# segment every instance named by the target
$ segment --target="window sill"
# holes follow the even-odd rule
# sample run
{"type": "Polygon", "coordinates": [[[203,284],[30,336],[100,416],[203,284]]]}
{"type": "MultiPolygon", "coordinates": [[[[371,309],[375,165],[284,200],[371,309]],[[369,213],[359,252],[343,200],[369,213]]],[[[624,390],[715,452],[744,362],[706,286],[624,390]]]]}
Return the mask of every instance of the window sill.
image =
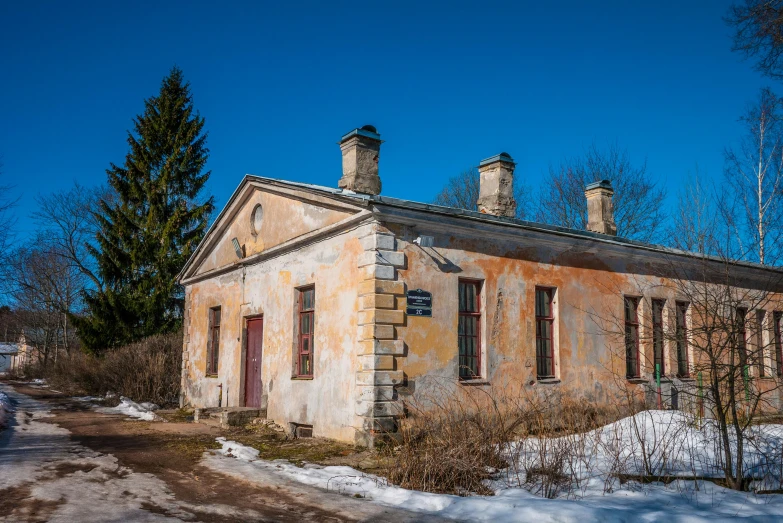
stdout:
{"type": "Polygon", "coordinates": [[[627,377],[626,380],[627,381],[632,384],[644,384],[649,382],[650,381],[646,378],[640,377],[627,377]]]}
{"type": "Polygon", "coordinates": [[[490,382],[488,380],[481,378],[474,379],[459,379],[460,384],[468,386],[490,385],[490,382]]]}
{"type": "Polygon", "coordinates": [[[549,377],[547,378],[537,378],[537,382],[541,384],[557,384],[561,383],[561,379],[553,377],[549,377]]]}
{"type": "Polygon", "coordinates": [[[683,382],[691,383],[692,382],[696,382],[696,379],[691,376],[677,376],[677,379],[683,382]]]}
{"type": "Polygon", "coordinates": [[[310,381],[314,379],[314,377],[312,376],[293,376],[292,375],[291,380],[300,381],[310,381]]]}
{"type": "Polygon", "coordinates": [[[205,377],[208,378],[218,378],[218,374],[206,374],[205,377]]]}

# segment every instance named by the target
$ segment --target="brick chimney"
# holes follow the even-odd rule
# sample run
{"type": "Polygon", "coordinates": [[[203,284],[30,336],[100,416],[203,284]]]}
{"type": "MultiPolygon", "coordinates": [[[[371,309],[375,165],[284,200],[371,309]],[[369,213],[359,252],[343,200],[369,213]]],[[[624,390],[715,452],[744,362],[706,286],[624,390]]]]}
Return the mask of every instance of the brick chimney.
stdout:
{"type": "Polygon", "coordinates": [[[339,142],[342,153],[342,176],[338,183],[338,187],[359,193],[376,195],[381,193],[381,182],[378,172],[378,166],[381,141],[380,136],[372,125],[366,125],[361,128],[355,129],[344,135],[339,142]]]}
{"type": "Polygon", "coordinates": [[[477,203],[479,212],[499,216],[514,217],[516,213],[516,203],[513,196],[513,176],[515,164],[512,158],[506,152],[489,158],[480,162],[479,168],[480,180],[479,196],[477,203]]]}
{"type": "Polygon", "coordinates": [[[586,229],[589,231],[610,235],[616,235],[616,227],[613,215],[613,196],[614,192],[610,180],[601,180],[587,185],[585,189],[585,194],[587,201],[587,210],[588,218],[586,229]]]}

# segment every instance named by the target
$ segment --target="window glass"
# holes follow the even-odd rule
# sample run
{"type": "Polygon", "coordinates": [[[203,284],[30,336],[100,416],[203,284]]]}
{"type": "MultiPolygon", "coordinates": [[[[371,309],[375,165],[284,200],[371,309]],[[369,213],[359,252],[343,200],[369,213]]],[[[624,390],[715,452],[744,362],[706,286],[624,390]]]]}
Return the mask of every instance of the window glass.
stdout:
{"type": "Polygon", "coordinates": [[[658,370],[661,377],[666,374],[664,354],[664,348],[663,313],[665,304],[665,300],[652,300],[653,345],[654,365],[653,371],[658,370]]]}
{"type": "Polygon", "coordinates": [[[626,376],[629,378],[636,378],[640,377],[639,353],[639,334],[638,311],[638,298],[630,297],[626,297],[624,305],[625,315],[625,338],[626,360],[626,376]]]}
{"type": "Polygon", "coordinates": [[[690,373],[689,369],[687,335],[687,317],[688,303],[682,302],[677,302],[676,307],[676,333],[675,333],[677,348],[677,361],[678,371],[677,373],[679,377],[689,377],[690,373]]]}
{"type": "Polygon", "coordinates": [[[481,321],[480,298],[480,282],[460,280],[458,291],[459,310],[458,325],[459,377],[463,379],[474,379],[480,377],[481,359],[481,321]]]}
{"type": "Polygon", "coordinates": [[[553,289],[549,288],[536,288],[535,308],[536,322],[536,344],[537,378],[550,378],[555,377],[554,361],[554,350],[553,327],[554,319],[552,309],[553,289]]]}
{"type": "Polygon", "coordinates": [[[314,331],[314,320],[315,290],[312,286],[299,290],[299,321],[298,344],[297,367],[297,376],[302,377],[312,377],[313,373],[312,363],[313,359],[314,341],[313,337],[314,331]]]}
{"type": "Polygon", "coordinates": [[[206,375],[217,375],[218,370],[220,330],[221,312],[220,306],[209,309],[209,330],[207,348],[207,354],[206,375]]]}

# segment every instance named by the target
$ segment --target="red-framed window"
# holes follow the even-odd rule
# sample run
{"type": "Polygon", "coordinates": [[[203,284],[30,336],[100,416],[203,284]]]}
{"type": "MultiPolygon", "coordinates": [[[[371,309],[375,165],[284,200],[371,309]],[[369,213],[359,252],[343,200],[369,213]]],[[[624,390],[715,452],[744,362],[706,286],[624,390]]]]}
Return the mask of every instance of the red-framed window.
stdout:
{"type": "Polygon", "coordinates": [[[773,333],[778,376],[783,376],[783,312],[773,312],[773,333]]]}
{"type": "Polygon", "coordinates": [[[639,323],[638,312],[639,298],[633,297],[624,297],[624,304],[625,336],[626,364],[626,374],[627,378],[640,378],[639,346],[639,323]]]}
{"type": "Polygon", "coordinates": [[[206,373],[209,376],[214,376],[218,374],[219,351],[221,316],[221,307],[217,306],[209,309],[208,326],[207,360],[206,373]]]}
{"type": "Polygon", "coordinates": [[[742,373],[744,374],[747,363],[747,350],[746,327],[747,308],[740,307],[736,309],[735,323],[736,322],[735,326],[736,344],[742,373]]]}
{"type": "Polygon", "coordinates": [[[675,316],[676,330],[675,335],[676,339],[677,359],[677,375],[681,378],[685,378],[690,376],[690,371],[688,353],[688,341],[687,318],[687,313],[689,305],[687,302],[677,302],[675,308],[675,316]]]}
{"type": "Polygon", "coordinates": [[[666,376],[664,352],[664,340],[663,317],[665,304],[665,300],[660,300],[656,299],[652,301],[652,330],[653,352],[653,372],[656,368],[660,369],[660,376],[666,376]]]}
{"type": "Polygon", "coordinates": [[[555,357],[554,336],[553,332],[554,324],[554,310],[553,305],[554,289],[550,288],[536,287],[535,292],[536,349],[537,373],[538,379],[545,378],[551,378],[555,377],[555,357]]]}
{"type": "Polygon", "coordinates": [[[758,375],[760,377],[766,377],[766,371],[764,359],[765,346],[763,338],[763,332],[765,316],[766,312],[763,310],[758,310],[756,313],[756,330],[755,334],[757,354],[756,352],[758,375]]]}
{"type": "Polygon", "coordinates": [[[314,330],[315,286],[309,286],[299,289],[298,318],[298,340],[297,373],[298,377],[313,377],[314,330]]]}
{"type": "Polygon", "coordinates": [[[459,352],[459,379],[475,379],[481,377],[481,282],[474,280],[459,280],[458,292],[459,296],[458,338],[459,352]]]}

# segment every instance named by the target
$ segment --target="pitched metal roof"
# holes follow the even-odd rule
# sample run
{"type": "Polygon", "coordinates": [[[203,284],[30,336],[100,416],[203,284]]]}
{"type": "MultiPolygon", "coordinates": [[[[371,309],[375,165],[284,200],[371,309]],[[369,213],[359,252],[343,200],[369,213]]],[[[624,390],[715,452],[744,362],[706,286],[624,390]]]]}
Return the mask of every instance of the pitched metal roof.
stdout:
{"type": "MultiPolygon", "coordinates": [[[[503,226],[516,226],[526,229],[584,238],[617,245],[623,245],[633,248],[695,258],[704,259],[725,263],[726,260],[716,256],[706,255],[664,246],[642,242],[617,236],[612,236],[585,230],[568,228],[536,222],[487,214],[469,210],[419,202],[385,196],[361,194],[342,189],[269,178],[249,174],[245,177],[264,183],[279,184],[287,186],[293,186],[330,195],[354,199],[358,202],[373,203],[444,215],[483,221],[503,226]]],[[[764,265],[750,262],[730,260],[730,264],[783,273],[783,267],[764,265]]]]}
{"type": "Polygon", "coordinates": [[[0,342],[0,354],[14,354],[18,353],[19,349],[18,344],[14,343],[0,342]]]}
{"type": "MultiPolygon", "coordinates": [[[[344,189],[271,178],[247,174],[209,229],[178,277],[181,278],[203,245],[207,237],[239,194],[241,188],[249,181],[292,188],[296,188],[365,206],[377,205],[402,208],[422,212],[490,223],[503,227],[515,227],[557,235],[586,239],[608,244],[625,246],[630,248],[698,259],[704,259],[726,264],[727,260],[716,256],[706,255],[620,237],[607,235],[579,229],[574,229],[513,218],[492,215],[469,210],[419,202],[385,196],[364,194],[344,189]]],[[[783,275],[783,267],[763,265],[751,262],[728,260],[731,265],[774,272],[783,275]]]]}

